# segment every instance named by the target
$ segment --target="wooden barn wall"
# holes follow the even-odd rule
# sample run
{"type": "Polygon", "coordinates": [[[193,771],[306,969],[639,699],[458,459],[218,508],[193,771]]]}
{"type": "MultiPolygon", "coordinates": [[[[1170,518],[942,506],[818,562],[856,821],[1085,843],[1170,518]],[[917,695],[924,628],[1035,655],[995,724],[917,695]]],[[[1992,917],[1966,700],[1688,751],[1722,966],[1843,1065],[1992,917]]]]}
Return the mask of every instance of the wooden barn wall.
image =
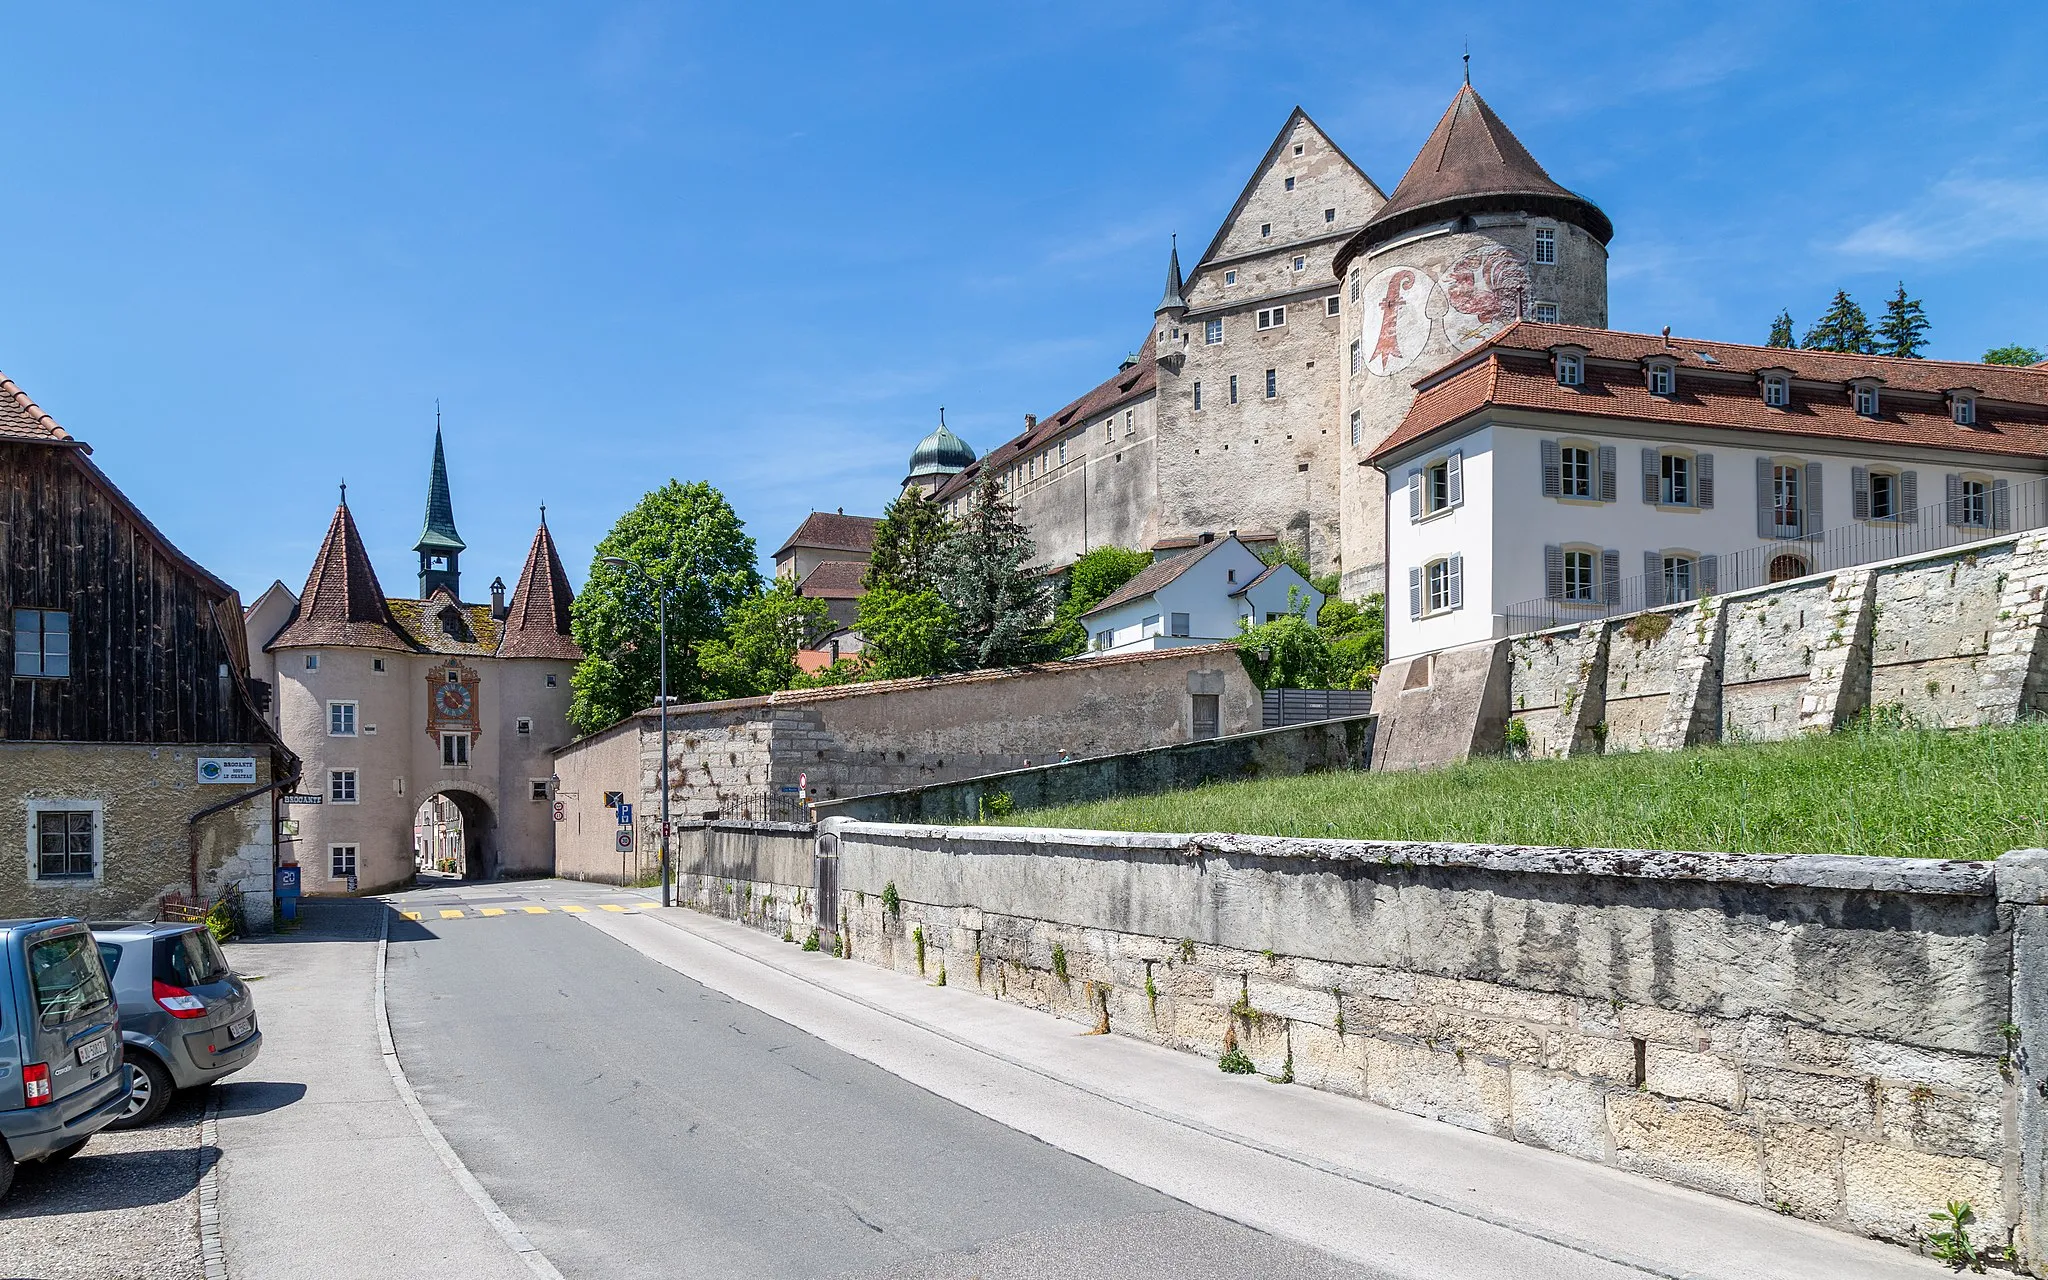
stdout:
{"type": "Polygon", "coordinates": [[[260,742],[265,736],[238,688],[239,679],[219,677],[221,663],[239,673],[242,659],[216,626],[214,610],[233,603],[195,575],[78,462],[70,448],[0,443],[0,634],[6,695],[0,702],[0,740],[220,743],[260,742]],[[16,607],[69,610],[72,630],[71,676],[60,681],[14,677],[12,611],[16,607]]]}

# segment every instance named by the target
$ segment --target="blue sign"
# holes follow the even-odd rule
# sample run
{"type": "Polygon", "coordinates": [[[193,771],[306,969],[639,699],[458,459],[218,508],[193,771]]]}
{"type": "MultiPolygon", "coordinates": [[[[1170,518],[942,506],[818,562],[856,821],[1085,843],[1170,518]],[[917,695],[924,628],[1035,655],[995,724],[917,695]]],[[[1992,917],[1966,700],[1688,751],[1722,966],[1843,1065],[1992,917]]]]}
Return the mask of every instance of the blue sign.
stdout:
{"type": "Polygon", "coordinates": [[[278,896],[297,897],[301,892],[301,868],[295,865],[284,865],[275,869],[275,891],[278,896]]]}
{"type": "Polygon", "coordinates": [[[632,822],[633,806],[629,803],[621,802],[617,807],[617,817],[619,826],[630,826],[632,822]]]}

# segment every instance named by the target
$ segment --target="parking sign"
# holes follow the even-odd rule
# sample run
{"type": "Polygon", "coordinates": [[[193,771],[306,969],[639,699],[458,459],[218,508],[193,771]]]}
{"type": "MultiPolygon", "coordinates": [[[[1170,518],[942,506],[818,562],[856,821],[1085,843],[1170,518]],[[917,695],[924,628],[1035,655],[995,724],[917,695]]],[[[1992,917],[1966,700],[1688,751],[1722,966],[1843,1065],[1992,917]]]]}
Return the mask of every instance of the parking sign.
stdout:
{"type": "Polygon", "coordinates": [[[629,803],[621,802],[617,807],[617,817],[618,825],[622,827],[632,826],[633,805],[629,803]]]}

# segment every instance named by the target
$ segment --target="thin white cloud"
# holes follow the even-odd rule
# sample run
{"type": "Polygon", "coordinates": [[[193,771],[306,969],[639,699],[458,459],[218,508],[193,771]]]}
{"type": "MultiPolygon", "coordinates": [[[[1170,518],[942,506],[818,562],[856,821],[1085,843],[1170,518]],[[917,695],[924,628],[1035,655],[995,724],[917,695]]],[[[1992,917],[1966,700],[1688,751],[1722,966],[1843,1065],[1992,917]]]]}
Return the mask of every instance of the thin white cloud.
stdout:
{"type": "Polygon", "coordinates": [[[1832,247],[1844,255],[1882,261],[1905,259],[1925,261],[1960,257],[1993,247],[2017,242],[2048,243],[2048,177],[1989,177],[1959,170],[1935,182],[1928,191],[1909,205],[1857,226],[1832,247]]]}

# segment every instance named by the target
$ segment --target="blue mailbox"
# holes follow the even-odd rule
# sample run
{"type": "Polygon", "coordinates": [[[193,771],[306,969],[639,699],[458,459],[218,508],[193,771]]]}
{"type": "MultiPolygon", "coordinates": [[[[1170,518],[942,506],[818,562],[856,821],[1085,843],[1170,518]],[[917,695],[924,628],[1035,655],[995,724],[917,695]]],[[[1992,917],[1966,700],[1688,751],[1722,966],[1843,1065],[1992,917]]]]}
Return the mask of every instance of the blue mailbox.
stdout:
{"type": "Polygon", "coordinates": [[[274,892],[277,899],[279,916],[283,922],[296,922],[301,888],[301,868],[295,864],[282,864],[274,870],[274,892]]]}

